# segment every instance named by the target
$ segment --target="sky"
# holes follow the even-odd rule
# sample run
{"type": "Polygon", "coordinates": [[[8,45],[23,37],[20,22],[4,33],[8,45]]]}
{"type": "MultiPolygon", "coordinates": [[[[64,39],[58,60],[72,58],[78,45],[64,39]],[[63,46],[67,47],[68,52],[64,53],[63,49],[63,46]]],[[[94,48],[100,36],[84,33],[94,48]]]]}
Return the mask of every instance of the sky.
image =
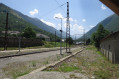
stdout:
{"type": "Polygon", "coordinates": [[[62,27],[63,31],[66,31],[66,16],[67,6],[66,2],[69,1],[69,9],[70,23],[71,35],[80,34],[80,35],[83,34],[85,28],[85,32],[89,31],[91,29],[98,24],[98,23],[106,18],[111,15],[115,13],[112,11],[102,3],[98,0],[0,0],[1,3],[3,3],[8,6],[18,11],[19,11],[24,14],[31,17],[40,19],[40,20],[48,25],[49,25],[59,30],[61,29],[61,19],[54,18],[57,17],[62,18],[62,27]]]}

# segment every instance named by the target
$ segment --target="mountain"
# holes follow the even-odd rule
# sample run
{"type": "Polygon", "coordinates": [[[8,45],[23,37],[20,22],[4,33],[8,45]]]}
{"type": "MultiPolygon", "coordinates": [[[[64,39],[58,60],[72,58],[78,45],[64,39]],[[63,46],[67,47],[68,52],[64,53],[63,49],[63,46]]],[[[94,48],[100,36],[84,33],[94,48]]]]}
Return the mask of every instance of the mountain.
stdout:
{"type": "MultiPolygon", "coordinates": [[[[57,36],[61,37],[60,36],[60,31],[51,26],[49,26],[44,23],[40,20],[36,18],[32,18],[22,14],[23,13],[21,13],[17,11],[15,11],[18,15],[22,17],[24,20],[33,24],[41,29],[51,33],[55,34],[55,30],[57,34],[57,36]]],[[[66,35],[66,33],[64,31],[62,35],[63,35],[64,38],[66,35]]]]}
{"type": "Polygon", "coordinates": [[[114,14],[110,16],[105,19],[97,24],[97,25],[87,32],[86,35],[89,39],[90,38],[93,32],[94,33],[96,31],[100,23],[101,24],[105,27],[104,28],[111,32],[114,32],[119,31],[119,16],[116,14],[114,14]]]}
{"type": "MultiPolygon", "coordinates": [[[[38,19],[36,18],[32,18],[26,15],[22,14],[22,13],[11,8],[1,3],[0,4],[0,26],[2,26],[2,27],[0,27],[1,30],[3,30],[3,25],[4,27],[5,26],[2,22],[6,23],[5,22],[6,16],[5,12],[8,12],[9,14],[9,30],[18,30],[20,25],[22,30],[23,29],[27,26],[31,26],[36,32],[44,34],[48,36],[53,36],[51,35],[55,34],[55,30],[57,32],[57,36],[60,36],[60,32],[56,29],[51,26],[49,26],[44,23],[38,19]],[[17,20],[17,24],[16,22],[17,20]]],[[[63,32],[63,37],[65,37],[65,32],[63,32]]]]}

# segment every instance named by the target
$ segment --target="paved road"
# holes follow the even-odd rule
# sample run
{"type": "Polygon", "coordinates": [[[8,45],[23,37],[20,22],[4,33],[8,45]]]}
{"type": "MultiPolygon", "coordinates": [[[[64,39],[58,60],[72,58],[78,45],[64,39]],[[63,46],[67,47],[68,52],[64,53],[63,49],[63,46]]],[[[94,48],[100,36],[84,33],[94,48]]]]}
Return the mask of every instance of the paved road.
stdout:
{"type": "MultiPolygon", "coordinates": [[[[16,57],[12,57],[3,59],[0,59],[0,69],[6,66],[8,65],[6,64],[17,62],[21,62],[30,61],[37,60],[41,60],[48,57],[53,55],[60,54],[60,50],[56,50],[58,51],[53,51],[41,53],[33,54],[21,56],[16,57]]],[[[77,48],[72,48],[71,51],[78,49],[79,49],[79,47],[77,48]]],[[[65,49],[61,52],[65,52],[66,50],[65,49]]]]}

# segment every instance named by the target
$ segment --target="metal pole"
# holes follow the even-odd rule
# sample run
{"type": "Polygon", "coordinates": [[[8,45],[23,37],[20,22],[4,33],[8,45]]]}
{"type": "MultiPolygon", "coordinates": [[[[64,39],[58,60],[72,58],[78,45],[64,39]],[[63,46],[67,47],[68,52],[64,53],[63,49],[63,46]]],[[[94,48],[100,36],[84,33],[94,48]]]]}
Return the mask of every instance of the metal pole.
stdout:
{"type": "Polygon", "coordinates": [[[60,32],[61,30],[61,34],[60,45],[60,53],[62,56],[62,17],[61,20],[61,28],[60,32]]]}
{"type": "Polygon", "coordinates": [[[20,27],[20,31],[19,42],[19,51],[20,53],[21,45],[21,25],[20,27]]]}
{"type": "Polygon", "coordinates": [[[8,27],[8,12],[6,16],[6,20],[5,33],[5,39],[4,46],[4,50],[7,50],[7,39],[8,27]]]}
{"type": "Polygon", "coordinates": [[[56,30],[55,32],[55,48],[56,46],[56,30]]]}
{"type": "Polygon", "coordinates": [[[83,29],[84,33],[84,47],[85,45],[85,29],[83,29]]]}
{"type": "Polygon", "coordinates": [[[70,26],[69,15],[69,2],[67,2],[67,15],[66,28],[66,50],[67,54],[68,53],[72,53],[70,51],[70,26]],[[69,47],[67,47],[67,43],[69,43],[69,47]],[[67,40],[68,38],[69,40],[68,42],[67,40]],[[69,50],[68,52],[67,51],[68,48],[69,50]]]}
{"type": "Polygon", "coordinates": [[[61,28],[60,33],[61,31],[60,42],[60,53],[62,56],[62,18],[55,17],[55,18],[60,19],[61,19],[61,28]]]}
{"type": "Polygon", "coordinates": [[[76,46],[76,33],[75,35],[75,48],[76,46]]]}

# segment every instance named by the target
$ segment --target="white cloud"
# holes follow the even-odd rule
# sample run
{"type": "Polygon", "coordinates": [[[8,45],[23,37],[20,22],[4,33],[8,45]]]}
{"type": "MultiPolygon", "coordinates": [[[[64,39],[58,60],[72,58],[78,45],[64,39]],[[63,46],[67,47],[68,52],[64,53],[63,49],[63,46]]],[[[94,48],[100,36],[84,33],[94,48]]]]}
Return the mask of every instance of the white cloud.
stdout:
{"type": "MultiPolygon", "coordinates": [[[[66,29],[66,23],[63,24],[66,29]]],[[[73,27],[71,23],[70,26],[71,29],[73,27]]]]}
{"type": "Polygon", "coordinates": [[[70,21],[74,21],[73,18],[69,18],[70,21]]]}
{"type": "Polygon", "coordinates": [[[54,14],[54,18],[58,17],[59,18],[64,18],[62,14],[60,13],[56,13],[58,14],[54,14]]]}
{"type": "Polygon", "coordinates": [[[63,21],[66,21],[67,19],[68,18],[63,18],[63,21]]]}
{"type": "Polygon", "coordinates": [[[64,27],[66,28],[66,23],[64,23],[64,27]]]}
{"type": "Polygon", "coordinates": [[[105,10],[107,8],[102,4],[101,6],[102,10],[105,10]]]}
{"type": "Polygon", "coordinates": [[[83,26],[76,24],[74,24],[71,29],[74,34],[83,34],[84,29],[83,26]]]}
{"type": "Polygon", "coordinates": [[[61,28],[61,24],[58,24],[58,25],[57,29],[60,30],[61,28]]]}
{"type": "MultiPolygon", "coordinates": [[[[53,15],[55,16],[52,18],[57,18],[55,17],[62,18],[64,22],[65,21],[68,19],[66,17],[65,19],[61,13],[57,13],[53,15]]],[[[70,21],[74,21],[73,18],[69,18],[70,21]]]]}
{"type": "MultiPolygon", "coordinates": [[[[73,18],[69,18],[70,21],[74,21],[73,18]]],[[[66,21],[67,19],[68,18],[63,18],[63,21],[66,21]]]]}
{"type": "Polygon", "coordinates": [[[82,22],[86,22],[86,19],[82,19],[82,22]]]}
{"type": "Polygon", "coordinates": [[[80,26],[78,27],[79,31],[83,31],[84,30],[83,26],[80,26]]]}
{"type": "Polygon", "coordinates": [[[41,21],[50,26],[54,27],[55,28],[56,27],[55,24],[52,23],[44,20],[42,18],[41,21]]]}
{"type": "Polygon", "coordinates": [[[28,13],[33,16],[33,15],[38,14],[38,10],[36,9],[33,10],[28,13]]]}
{"type": "Polygon", "coordinates": [[[92,28],[96,26],[90,25],[91,29],[92,28]]]}

